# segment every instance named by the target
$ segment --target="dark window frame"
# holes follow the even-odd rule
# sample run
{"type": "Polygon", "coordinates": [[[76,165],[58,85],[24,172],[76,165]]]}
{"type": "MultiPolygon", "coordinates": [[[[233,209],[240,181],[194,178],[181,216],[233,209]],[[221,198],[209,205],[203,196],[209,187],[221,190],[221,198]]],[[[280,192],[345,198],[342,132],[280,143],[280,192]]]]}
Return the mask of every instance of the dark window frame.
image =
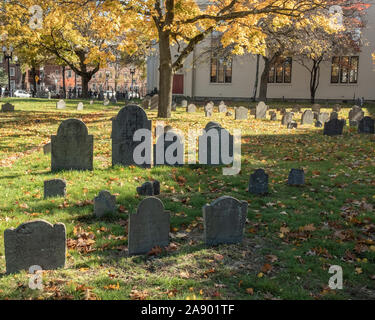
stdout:
{"type": "Polygon", "coordinates": [[[272,63],[269,70],[268,79],[268,83],[283,84],[291,84],[292,82],[293,61],[292,57],[288,57],[284,58],[278,59],[273,63],[272,63]],[[289,68],[289,77],[287,77],[287,72],[289,68]]]}
{"type": "Polygon", "coordinates": [[[215,37],[211,37],[211,46],[210,71],[210,83],[215,84],[231,84],[233,81],[233,59],[231,55],[224,56],[220,56],[215,53],[215,48],[221,45],[219,42],[221,38],[215,37]]]}
{"type": "Polygon", "coordinates": [[[359,56],[333,56],[331,63],[331,84],[358,84],[359,74],[359,56]]]}

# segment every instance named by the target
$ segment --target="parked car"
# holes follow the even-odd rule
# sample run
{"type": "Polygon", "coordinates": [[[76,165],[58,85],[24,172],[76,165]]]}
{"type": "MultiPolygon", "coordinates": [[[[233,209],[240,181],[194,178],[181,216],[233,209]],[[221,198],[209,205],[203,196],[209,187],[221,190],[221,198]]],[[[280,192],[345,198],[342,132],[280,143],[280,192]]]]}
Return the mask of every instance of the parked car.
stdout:
{"type": "Polygon", "coordinates": [[[13,95],[14,97],[25,98],[30,98],[31,96],[31,94],[23,90],[16,90],[13,95]]]}

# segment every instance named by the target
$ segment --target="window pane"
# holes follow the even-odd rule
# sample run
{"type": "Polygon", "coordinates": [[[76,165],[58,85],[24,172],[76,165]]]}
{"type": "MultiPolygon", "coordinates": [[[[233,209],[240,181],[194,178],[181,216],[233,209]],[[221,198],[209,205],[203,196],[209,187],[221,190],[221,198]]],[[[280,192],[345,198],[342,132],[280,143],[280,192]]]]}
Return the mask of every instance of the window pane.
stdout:
{"type": "Polygon", "coordinates": [[[283,64],[279,62],[278,64],[277,62],[276,69],[276,83],[282,83],[283,81],[283,64]]]}
{"type": "Polygon", "coordinates": [[[270,68],[269,73],[268,79],[268,83],[274,83],[275,81],[275,68],[273,64],[270,68]]]}
{"type": "Polygon", "coordinates": [[[339,73],[340,69],[339,64],[339,57],[333,57],[332,61],[331,78],[331,83],[338,83],[339,81],[339,73]]]}
{"type": "Polygon", "coordinates": [[[215,58],[211,58],[211,79],[210,81],[214,83],[218,82],[217,81],[217,59],[215,58]]]}
{"type": "Polygon", "coordinates": [[[341,60],[341,77],[340,82],[343,83],[347,83],[348,81],[349,62],[349,57],[342,57],[341,60]]]}
{"type": "Polygon", "coordinates": [[[286,59],[284,63],[284,83],[291,83],[292,71],[292,57],[291,59],[290,57],[286,59]]]}
{"type": "Polygon", "coordinates": [[[227,60],[226,58],[225,73],[225,82],[227,83],[231,83],[232,81],[232,60],[233,59],[229,58],[227,60]]]}
{"type": "Polygon", "coordinates": [[[224,83],[224,60],[223,58],[219,58],[218,61],[218,82],[220,83],[224,83]]]}
{"type": "Polygon", "coordinates": [[[358,73],[359,57],[357,56],[355,57],[351,57],[350,65],[350,69],[349,82],[352,83],[357,83],[358,81],[358,73]]]}

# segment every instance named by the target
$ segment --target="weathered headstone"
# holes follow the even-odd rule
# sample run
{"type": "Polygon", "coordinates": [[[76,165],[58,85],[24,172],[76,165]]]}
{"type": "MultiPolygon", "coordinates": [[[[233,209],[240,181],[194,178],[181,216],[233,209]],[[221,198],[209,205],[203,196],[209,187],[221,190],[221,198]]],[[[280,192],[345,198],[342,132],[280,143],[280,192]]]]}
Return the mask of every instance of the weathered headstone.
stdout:
{"type": "Polygon", "coordinates": [[[182,100],[181,104],[182,108],[187,108],[188,104],[188,101],[186,100],[182,100]]]}
{"type": "Polygon", "coordinates": [[[357,126],[360,120],[361,121],[364,117],[364,111],[360,108],[362,107],[357,106],[353,106],[349,113],[349,120],[350,126],[357,126]]]}
{"type": "Polygon", "coordinates": [[[39,266],[44,270],[53,270],[65,267],[66,251],[66,230],[65,225],[60,223],[53,225],[42,219],[22,224],[16,229],[13,228],[5,230],[4,235],[5,256],[6,264],[6,271],[9,275],[24,270],[28,270],[34,266],[39,266]]]}
{"type": "Polygon", "coordinates": [[[303,113],[301,121],[302,125],[312,125],[314,120],[314,115],[312,111],[311,110],[307,110],[303,113]]]}
{"type": "Polygon", "coordinates": [[[288,184],[292,186],[303,186],[305,183],[305,177],[304,170],[302,169],[292,169],[290,172],[288,179],[288,184]]]}
{"type": "Polygon", "coordinates": [[[358,130],[359,133],[374,134],[374,124],[375,120],[370,117],[367,116],[365,117],[359,121],[358,130]]]}
{"type": "Polygon", "coordinates": [[[333,119],[324,124],[324,135],[331,136],[342,135],[344,126],[345,124],[345,120],[333,119]]]}
{"type": "Polygon", "coordinates": [[[289,112],[287,112],[283,115],[281,123],[286,126],[293,121],[293,113],[289,112]]]}
{"type": "Polygon", "coordinates": [[[205,111],[205,117],[207,118],[211,118],[213,115],[213,111],[209,110],[205,111]]]}
{"type": "Polygon", "coordinates": [[[312,111],[315,112],[320,113],[321,108],[322,108],[320,104],[314,104],[312,107],[312,111]]]}
{"type": "Polygon", "coordinates": [[[155,247],[165,247],[169,245],[170,219],[170,213],[165,211],[163,203],[158,198],[150,197],[143,200],[140,204],[136,213],[129,216],[129,232],[128,236],[129,254],[132,255],[145,254],[155,247]]]}
{"type": "Polygon", "coordinates": [[[160,195],[160,182],[156,180],[155,181],[149,182],[144,183],[142,186],[137,188],[137,191],[138,195],[145,196],[155,196],[160,195]]]}
{"type": "Polygon", "coordinates": [[[221,102],[218,108],[219,113],[227,113],[228,111],[227,107],[224,102],[221,102]]]}
{"type": "Polygon", "coordinates": [[[142,101],[142,108],[145,110],[149,109],[151,106],[151,98],[147,97],[142,101]]]}
{"type": "Polygon", "coordinates": [[[108,214],[112,214],[115,213],[116,209],[116,196],[112,195],[109,191],[104,190],[99,193],[99,194],[94,200],[94,215],[99,218],[104,216],[108,214]]]}
{"type": "Polygon", "coordinates": [[[84,109],[84,104],[81,102],[79,102],[77,106],[77,111],[83,111],[84,109]]]}
{"type": "Polygon", "coordinates": [[[43,146],[43,153],[46,155],[51,153],[51,143],[47,143],[47,144],[43,146]]]}
{"type": "Polygon", "coordinates": [[[159,95],[157,94],[151,97],[150,108],[151,110],[155,110],[158,109],[159,105],[159,95]]]}
{"type": "Polygon", "coordinates": [[[209,116],[212,116],[214,109],[214,105],[210,103],[206,104],[208,105],[205,105],[204,110],[206,114],[206,118],[208,113],[209,114],[211,115],[209,116]]]}
{"type": "Polygon", "coordinates": [[[92,100],[90,100],[90,105],[93,105],[94,103],[94,101],[92,100]]]}
{"type": "Polygon", "coordinates": [[[107,99],[109,98],[105,98],[103,104],[104,106],[108,106],[110,103],[111,102],[107,99]]]}
{"type": "Polygon", "coordinates": [[[288,123],[287,126],[288,129],[297,129],[298,127],[298,126],[297,122],[293,121],[292,121],[288,123]]]}
{"type": "Polygon", "coordinates": [[[263,169],[258,169],[250,176],[249,187],[249,192],[253,194],[259,195],[263,195],[268,194],[268,182],[269,178],[268,176],[263,169]]]}
{"type": "Polygon", "coordinates": [[[221,244],[232,244],[241,243],[243,239],[243,233],[246,221],[248,208],[248,203],[245,201],[240,201],[232,197],[224,196],[203,207],[204,231],[204,241],[206,245],[213,246],[221,244]]]}
{"type": "Polygon", "coordinates": [[[326,112],[322,112],[324,113],[319,113],[317,116],[317,121],[319,121],[324,124],[325,123],[329,121],[330,119],[330,114],[326,112]]]}
{"type": "Polygon", "coordinates": [[[51,165],[52,171],[65,170],[93,170],[93,136],[88,134],[87,126],[81,121],[77,119],[69,119],[62,122],[58,129],[57,135],[51,137],[51,165]]]}
{"type": "MultiPolygon", "coordinates": [[[[142,141],[133,141],[134,135],[139,129],[147,129],[150,133],[150,138],[147,147],[151,149],[151,131],[152,123],[150,119],[149,121],[144,110],[138,106],[134,105],[130,105],[121,109],[116,117],[112,121],[112,133],[111,137],[112,141],[112,162],[113,166],[118,165],[122,165],[126,166],[137,165],[133,156],[134,151],[141,142],[142,141]]],[[[151,151],[142,167],[151,167],[151,151]]]]}
{"type": "Polygon", "coordinates": [[[255,116],[256,119],[266,119],[267,110],[268,108],[266,104],[262,101],[261,102],[260,101],[256,107],[256,111],[255,116]]]}
{"type": "Polygon", "coordinates": [[[63,109],[64,109],[66,108],[66,104],[64,100],[59,100],[57,103],[56,108],[60,110],[63,109]]]}
{"type": "Polygon", "coordinates": [[[197,110],[196,106],[193,104],[191,104],[187,106],[186,111],[188,113],[195,113],[197,110]]]}
{"type": "Polygon", "coordinates": [[[50,180],[44,181],[44,199],[47,199],[53,197],[65,197],[66,195],[66,181],[61,179],[54,179],[50,180]]]}
{"type": "Polygon", "coordinates": [[[277,113],[275,111],[271,111],[269,112],[270,118],[270,120],[273,121],[277,121],[277,113]]]}
{"type": "Polygon", "coordinates": [[[9,103],[6,103],[2,105],[2,107],[1,111],[4,112],[14,112],[15,110],[15,109],[14,105],[13,105],[9,103]]]}
{"type": "Polygon", "coordinates": [[[235,120],[247,120],[248,118],[248,109],[244,107],[240,106],[242,107],[235,108],[235,120]]]}

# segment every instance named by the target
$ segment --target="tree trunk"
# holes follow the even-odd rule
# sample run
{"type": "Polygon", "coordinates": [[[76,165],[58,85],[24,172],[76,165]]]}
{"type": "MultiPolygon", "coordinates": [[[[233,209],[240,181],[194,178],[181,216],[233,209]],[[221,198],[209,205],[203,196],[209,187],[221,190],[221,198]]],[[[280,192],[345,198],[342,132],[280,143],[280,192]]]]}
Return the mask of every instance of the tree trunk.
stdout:
{"type": "Polygon", "coordinates": [[[268,81],[269,71],[271,66],[271,62],[270,59],[264,56],[263,55],[264,65],[264,69],[261,76],[260,91],[259,96],[259,100],[262,101],[266,102],[267,98],[268,85],[268,81]]]}
{"type": "Polygon", "coordinates": [[[86,74],[82,76],[81,75],[82,83],[82,98],[85,98],[83,99],[89,98],[88,92],[88,88],[89,82],[91,79],[90,75],[86,74]]]}
{"type": "Polygon", "coordinates": [[[63,95],[64,95],[63,97],[65,100],[66,96],[66,90],[65,75],[65,66],[62,66],[62,73],[63,89],[63,95]]]}
{"type": "Polygon", "coordinates": [[[159,77],[159,98],[158,117],[163,118],[171,118],[172,93],[173,78],[172,59],[170,50],[169,33],[160,30],[159,37],[159,52],[160,56],[159,77]]]}
{"type": "Polygon", "coordinates": [[[323,60],[313,60],[313,65],[310,72],[310,96],[311,104],[314,104],[315,102],[316,92],[319,86],[320,78],[320,62],[323,60]]]}
{"type": "Polygon", "coordinates": [[[256,100],[256,97],[258,89],[259,79],[259,70],[260,60],[260,56],[258,53],[256,63],[256,73],[254,87],[253,91],[253,95],[252,99],[255,103],[256,100]]]}
{"type": "Polygon", "coordinates": [[[36,96],[37,88],[36,73],[36,68],[33,66],[31,70],[32,78],[33,88],[34,86],[33,90],[32,95],[34,97],[36,96]]]}

